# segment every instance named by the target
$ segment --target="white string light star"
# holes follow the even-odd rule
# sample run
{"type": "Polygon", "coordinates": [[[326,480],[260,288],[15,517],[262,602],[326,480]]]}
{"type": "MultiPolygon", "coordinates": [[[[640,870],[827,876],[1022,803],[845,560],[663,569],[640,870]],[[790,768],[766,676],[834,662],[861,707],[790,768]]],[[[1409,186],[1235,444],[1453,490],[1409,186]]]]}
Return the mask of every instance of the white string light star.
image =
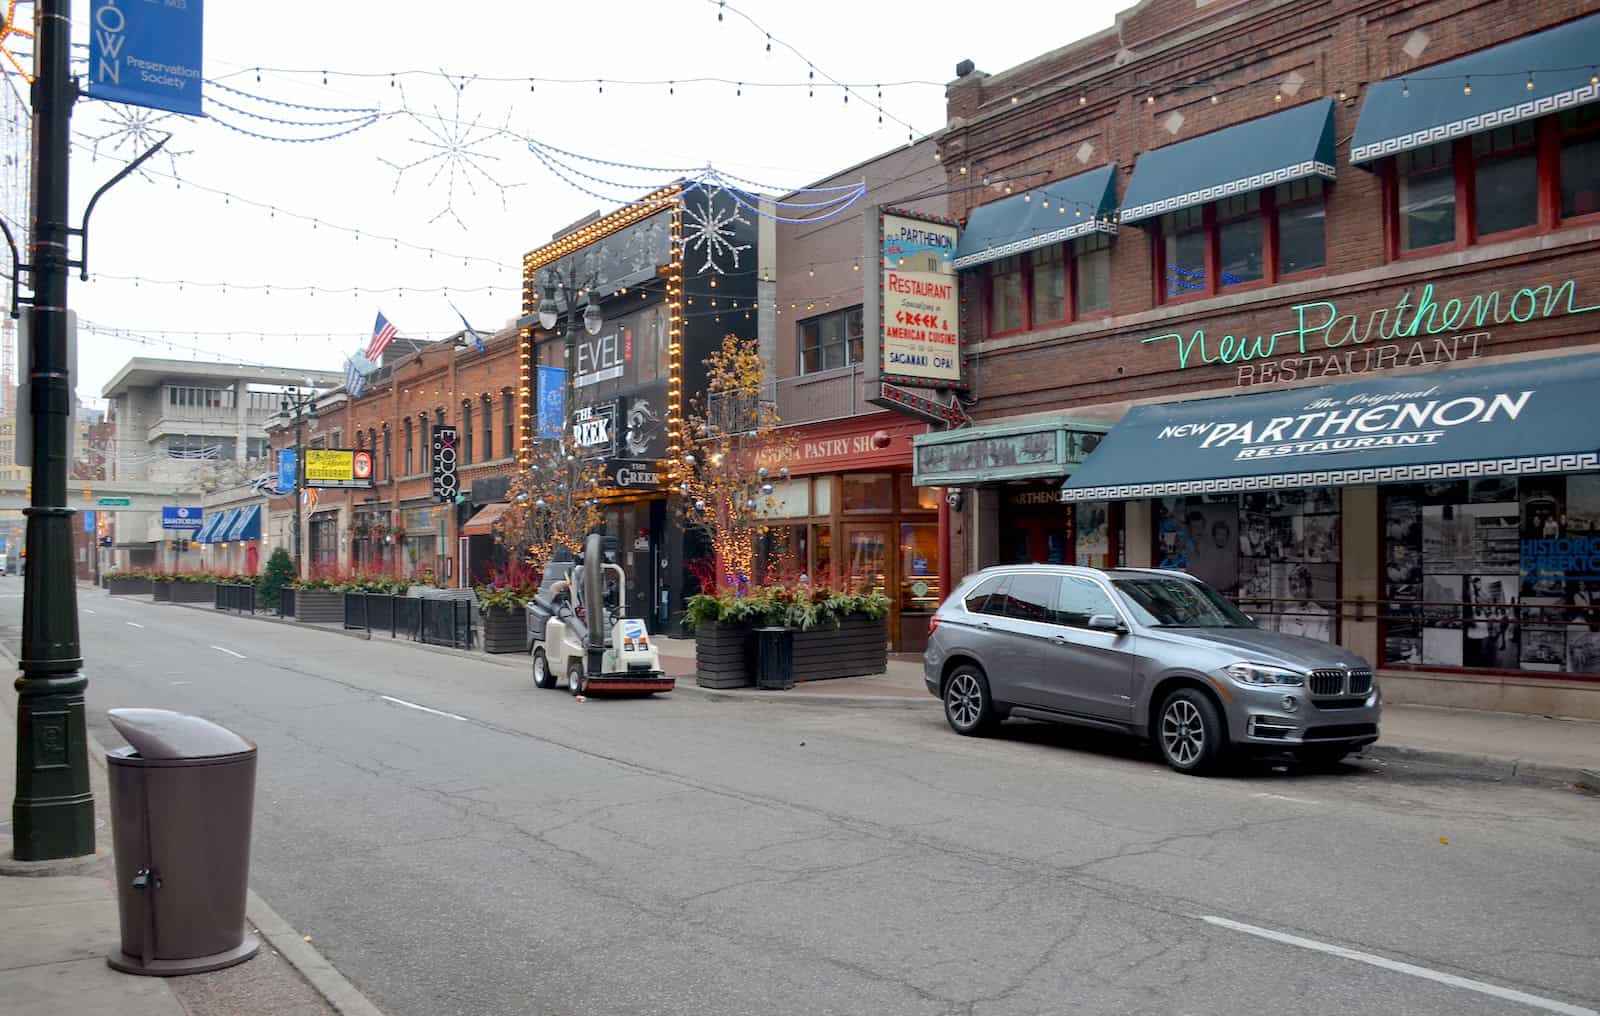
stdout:
{"type": "Polygon", "coordinates": [[[721,275],[726,274],[718,259],[725,256],[731,257],[732,269],[739,269],[739,254],[752,248],[750,243],[737,243],[738,233],[732,228],[735,224],[750,225],[749,221],[743,217],[738,202],[729,202],[719,208],[716,199],[721,192],[721,187],[702,187],[698,188],[702,199],[698,204],[685,200],[683,208],[683,231],[681,246],[685,254],[693,248],[703,253],[706,259],[695,274],[703,274],[709,270],[721,275]]]}
{"type": "MultiPolygon", "coordinates": [[[[103,133],[83,135],[91,144],[91,157],[97,159],[102,155],[127,161],[137,157],[171,133],[167,128],[159,126],[163,121],[174,119],[175,114],[159,113],[151,109],[117,103],[98,103],[99,109],[105,115],[98,126],[111,128],[103,133]]],[[[177,158],[192,153],[192,150],[174,150],[170,143],[159,152],[167,159],[171,176],[177,178],[177,158]]],[[[146,181],[155,182],[142,166],[136,173],[146,181]]]]}
{"type": "Polygon", "coordinates": [[[405,114],[426,131],[428,136],[411,138],[412,142],[423,147],[427,153],[405,164],[379,158],[396,172],[394,192],[398,191],[407,171],[433,166],[427,184],[430,188],[444,177],[445,199],[444,207],[430,219],[430,224],[448,216],[463,229],[467,228],[456,208],[458,183],[474,198],[478,197],[480,184],[497,189],[504,210],[506,206],[506,191],[522,184],[502,182],[484,168],[485,161],[499,161],[499,156],[481,149],[487,144],[508,135],[512,112],[508,110],[505,124],[498,127],[481,124],[482,113],[463,120],[460,100],[469,81],[454,82],[445,76],[453,92],[454,112],[448,116],[435,104],[432,114],[419,114],[406,105],[403,86],[401,90],[401,106],[405,114]]]}

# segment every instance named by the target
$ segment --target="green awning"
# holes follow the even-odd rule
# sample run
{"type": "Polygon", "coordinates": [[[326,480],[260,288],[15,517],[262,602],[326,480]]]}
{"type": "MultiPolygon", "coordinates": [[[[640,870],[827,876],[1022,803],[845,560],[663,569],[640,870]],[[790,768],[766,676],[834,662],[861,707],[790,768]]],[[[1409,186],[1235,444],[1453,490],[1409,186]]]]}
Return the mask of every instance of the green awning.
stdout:
{"type": "Polygon", "coordinates": [[[1149,219],[1175,211],[1313,176],[1335,179],[1333,99],[1325,98],[1141,154],[1123,199],[1120,218],[1125,224],[1149,219]]]}
{"type": "Polygon", "coordinates": [[[1521,37],[1460,58],[1417,69],[1414,76],[1404,75],[1375,83],[1367,89],[1351,148],[1351,162],[1360,166],[1393,154],[1523,121],[1600,99],[1600,86],[1594,83],[1596,61],[1600,59],[1600,14],[1594,14],[1551,29],[1521,37]]]}
{"type": "Polygon", "coordinates": [[[913,437],[913,483],[917,486],[950,486],[1068,476],[1095,448],[1110,427],[1108,423],[1061,416],[1044,416],[1004,420],[958,430],[923,433],[913,437]]]}
{"type": "Polygon", "coordinates": [[[973,209],[961,236],[954,264],[957,270],[972,267],[1097,232],[1113,234],[1117,232],[1116,214],[1115,164],[1111,164],[973,209]]]}

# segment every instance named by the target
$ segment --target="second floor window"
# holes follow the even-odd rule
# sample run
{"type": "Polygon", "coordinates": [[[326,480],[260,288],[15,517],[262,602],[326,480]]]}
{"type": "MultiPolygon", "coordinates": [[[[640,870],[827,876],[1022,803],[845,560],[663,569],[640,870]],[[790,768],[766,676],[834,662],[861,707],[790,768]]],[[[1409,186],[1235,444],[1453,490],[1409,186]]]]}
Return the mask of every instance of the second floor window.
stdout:
{"type": "Polygon", "coordinates": [[[799,322],[800,371],[802,375],[848,366],[862,362],[863,350],[863,319],[861,307],[854,307],[799,322]]]}
{"type": "Polygon", "coordinates": [[[1567,222],[1600,215],[1600,104],[1593,104],[1400,153],[1384,166],[1391,241],[1390,256],[1458,249],[1473,244],[1552,230],[1567,222]]]}
{"type": "Polygon", "coordinates": [[[1231,197],[1162,215],[1156,243],[1162,301],[1217,294],[1230,288],[1276,281],[1326,267],[1326,203],[1323,179],[1312,177],[1231,197]]]}
{"type": "Polygon", "coordinates": [[[383,431],[383,477],[385,482],[392,480],[391,461],[391,432],[387,423],[385,423],[383,431]]]}
{"type": "Polygon", "coordinates": [[[413,471],[413,428],[411,419],[407,417],[403,423],[403,475],[411,475],[413,471]]]}
{"type": "Polygon", "coordinates": [[[516,449],[516,441],[514,429],[516,417],[514,410],[513,393],[509,388],[502,391],[502,419],[504,454],[508,456],[514,454],[516,449]]]}
{"type": "Polygon", "coordinates": [[[472,407],[471,402],[464,400],[462,404],[462,421],[460,438],[461,442],[462,464],[467,465],[473,461],[473,448],[474,444],[473,433],[472,407]]]}
{"type": "Polygon", "coordinates": [[[994,336],[1062,323],[1107,312],[1110,306],[1110,239],[1105,234],[1095,233],[1064,243],[994,261],[983,268],[986,285],[987,334],[994,336]]]}
{"type": "MultiPolygon", "coordinates": [[[[490,396],[484,394],[482,398],[483,430],[482,437],[483,443],[482,456],[485,461],[494,459],[494,435],[492,413],[493,404],[490,396]]],[[[506,453],[506,449],[502,449],[502,454],[506,453]]]]}

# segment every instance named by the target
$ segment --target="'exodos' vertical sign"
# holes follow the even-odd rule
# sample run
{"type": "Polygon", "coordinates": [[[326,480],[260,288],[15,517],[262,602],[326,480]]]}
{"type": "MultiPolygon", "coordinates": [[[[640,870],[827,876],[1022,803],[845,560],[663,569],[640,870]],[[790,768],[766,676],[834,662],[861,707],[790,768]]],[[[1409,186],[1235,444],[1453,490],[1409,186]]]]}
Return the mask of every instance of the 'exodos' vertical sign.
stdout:
{"type": "Polygon", "coordinates": [[[203,0],[91,0],[88,94],[97,99],[133,104],[195,116],[204,116],[202,106],[203,0]]]}

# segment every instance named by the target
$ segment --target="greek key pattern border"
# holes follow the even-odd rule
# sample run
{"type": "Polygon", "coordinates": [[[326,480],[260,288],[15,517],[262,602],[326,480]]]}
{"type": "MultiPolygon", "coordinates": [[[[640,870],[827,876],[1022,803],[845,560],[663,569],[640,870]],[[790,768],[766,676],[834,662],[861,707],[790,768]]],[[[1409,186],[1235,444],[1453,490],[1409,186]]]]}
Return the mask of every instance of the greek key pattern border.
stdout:
{"type": "Polygon", "coordinates": [[[1280,489],[1296,489],[1323,486],[1358,486],[1508,475],[1528,475],[1600,471],[1600,453],[1566,453],[1558,454],[1460,462],[1287,473],[1262,476],[1103,486],[1061,490],[1061,501],[1124,500],[1197,494],[1240,493],[1280,489]]]}
{"type": "Polygon", "coordinates": [[[1469,117],[1352,148],[1350,159],[1352,164],[1360,164],[1405,151],[1420,148],[1441,141],[1474,134],[1539,117],[1554,112],[1600,100],[1600,85],[1586,84],[1577,88],[1534,99],[1501,109],[1479,113],[1469,117]]]}
{"type": "Polygon", "coordinates": [[[952,263],[957,270],[984,264],[1016,254],[1030,251],[1097,232],[1115,236],[1118,231],[1117,223],[1096,219],[1085,221],[1075,221],[1070,226],[1027,237],[958,258],[952,263]]]}
{"type": "Polygon", "coordinates": [[[1313,176],[1321,176],[1331,181],[1336,178],[1336,170],[1333,164],[1312,160],[1183,194],[1123,209],[1120,216],[1123,223],[1139,221],[1237,194],[1261,190],[1275,185],[1313,176]]]}

